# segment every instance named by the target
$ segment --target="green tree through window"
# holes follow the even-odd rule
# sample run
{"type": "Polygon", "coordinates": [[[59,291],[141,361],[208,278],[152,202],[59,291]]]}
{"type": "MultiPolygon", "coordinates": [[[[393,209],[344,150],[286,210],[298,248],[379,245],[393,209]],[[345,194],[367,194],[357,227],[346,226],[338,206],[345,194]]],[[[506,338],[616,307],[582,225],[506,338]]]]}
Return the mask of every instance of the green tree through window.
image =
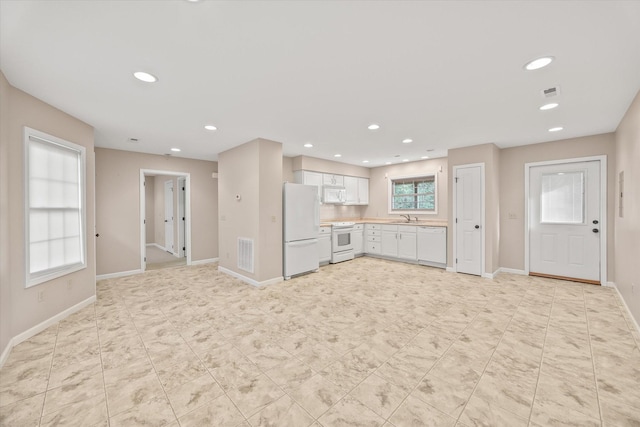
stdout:
{"type": "Polygon", "coordinates": [[[399,211],[414,210],[417,211],[435,211],[436,207],[435,194],[435,175],[420,177],[396,179],[392,180],[392,211],[399,211]]]}

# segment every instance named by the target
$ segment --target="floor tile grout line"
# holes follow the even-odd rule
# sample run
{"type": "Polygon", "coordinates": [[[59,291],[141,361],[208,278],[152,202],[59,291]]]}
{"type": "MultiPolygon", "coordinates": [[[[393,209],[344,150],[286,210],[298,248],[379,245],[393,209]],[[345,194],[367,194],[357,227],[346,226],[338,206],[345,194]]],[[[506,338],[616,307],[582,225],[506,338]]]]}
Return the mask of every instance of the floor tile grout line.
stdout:
{"type": "Polygon", "coordinates": [[[528,421],[528,425],[531,426],[532,422],[533,410],[535,406],[536,397],[538,394],[538,390],[540,379],[541,374],[542,376],[542,367],[544,362],[544,358],[547,338],[553,310],[553,305],[555,304],[557,288],[554,286],[553,298],[549,310],[549,315],[547,320],[547,324],[545,330],[545,336],[543,342],[543,346],[539,364],[538,375],[531,409],[528,421]]]}
{"type": "Polygon", "coordinates": [[[50,360],[49,370],[47,378],[47,384],[44,391],[44,396],[40,416],[38,420],[38,425],[42,424],[42,420],[44,416],[44,410],[47,398],[47,394],[49,390],[49,385],[53,367],[53,361],[56,353],[56,349],[58,342],[58,337],[60,326],[60,320],[56,324],[56,329],[55,340],[53,348],[51,352],[51,362],[50,360]]]}
{"type": "Polygon", "coordinates": [[[106,382],[104,372],[104,368],[102,352],[102,343],[101,339],[98,325],[97,304],[98,299],[96,297],[96,301],[93,305],[96,327],[96,334],[98,338],[98,346],[100,358],[100,366],[102,377],[106,411],[107,417],[107,426],[110,426],[111,422],[109,408],[107,391],[106,390],[106,382]]]}
{"type": "Polygon", "coordinates": [[[589,324],[589,316],[587,308],[586,297],[584,292],[584,288],[582,288],[583,305],[585,313],[585,323],[587,330],[587,338],[589,343],[589,347],[594,377],[594,384],[596,393],[596,397],[598,408],[600,420],[600,424],[603,425],[604,419],[602,410],[601,405],[600,395],[598,381],[598,376],[596,368],[596,363],[595,359],[592,345],[591,334],[589,324]]]}

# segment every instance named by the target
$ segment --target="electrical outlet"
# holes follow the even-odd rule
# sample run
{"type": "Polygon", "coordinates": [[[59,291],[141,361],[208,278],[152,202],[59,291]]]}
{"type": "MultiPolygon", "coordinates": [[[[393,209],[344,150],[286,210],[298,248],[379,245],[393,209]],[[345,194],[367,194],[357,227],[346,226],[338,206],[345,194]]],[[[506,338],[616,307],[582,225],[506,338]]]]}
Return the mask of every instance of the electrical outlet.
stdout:
{"type": "Polygon", "coordinates": [[[44,298],[44,292],[43,290],[39,290],[37,294],[37,300],[38,302],[42,302],[44,298]]]}
{"type": "Polygon", "coordinates": [[[274,215],[271,216],[271,220],[274,224],[276,221],[276,216],[274,215]]]}
{"type": "Polygon", "coordinates": [[[511,219],[517,219],[517,217],[516,213],[513,212],[509,212],[508,214],[508,218],[511,219]]]}
{"type": "Polygon", "coordinates": [[[72,286],[72,279],[68,279],[67,284],[67,290],[71,290],[72,286]]]}
{"type": "Polygon", "coordinates": [[[632,295],[635,294],[635,284],[632,283],[631,286],[632,295]]]}

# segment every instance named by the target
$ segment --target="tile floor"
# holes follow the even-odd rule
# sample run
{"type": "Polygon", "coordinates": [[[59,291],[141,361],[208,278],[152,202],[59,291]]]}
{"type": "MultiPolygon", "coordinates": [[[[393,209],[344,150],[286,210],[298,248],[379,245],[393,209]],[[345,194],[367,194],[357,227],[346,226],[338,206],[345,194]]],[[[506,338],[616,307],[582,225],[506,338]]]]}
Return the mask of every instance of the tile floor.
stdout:
{"type": "Polygon", "coordinates": [[[258,290],[217,272],[215,265],[171,268],[97,283],[97,302],[14,348],[0,375],[0,424],[8,426],[126,426],[141,425],[198,426],[465,426],[640,425],[640,365],[639,338],[614,290],[609,288],[504,274],[493,281],[429,268],[362,257],[351,262],[323,267],[320,272],[258,290]]]}

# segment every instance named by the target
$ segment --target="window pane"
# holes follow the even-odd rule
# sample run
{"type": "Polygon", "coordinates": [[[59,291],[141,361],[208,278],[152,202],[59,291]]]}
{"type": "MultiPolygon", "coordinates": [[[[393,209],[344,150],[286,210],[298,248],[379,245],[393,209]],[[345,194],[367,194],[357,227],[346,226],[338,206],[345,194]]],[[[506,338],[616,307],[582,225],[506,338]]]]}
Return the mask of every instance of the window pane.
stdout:
{"type": "Polygon", "coordinates": [[[30,256],[30,273],[35,273],[43,271],[48,269],[49,253],[48,249],[49,245],[48,241],[43,241],[45,242],[32,243],[29,250],[30,256]]]}
{"type": "Polygon", "coordinates": [[[408,209],[415,209],[414,201],[414,197],[412,196],[395,196],[394,198],[393,209],[399,210],[408,209]]]}
{"type": "Polygon", "coordinates": [[[584,222],[584,172],[574,172],[543,174],[541,182],[541,222],[546,223],[572,223],[576,224],[584,222]]]}

